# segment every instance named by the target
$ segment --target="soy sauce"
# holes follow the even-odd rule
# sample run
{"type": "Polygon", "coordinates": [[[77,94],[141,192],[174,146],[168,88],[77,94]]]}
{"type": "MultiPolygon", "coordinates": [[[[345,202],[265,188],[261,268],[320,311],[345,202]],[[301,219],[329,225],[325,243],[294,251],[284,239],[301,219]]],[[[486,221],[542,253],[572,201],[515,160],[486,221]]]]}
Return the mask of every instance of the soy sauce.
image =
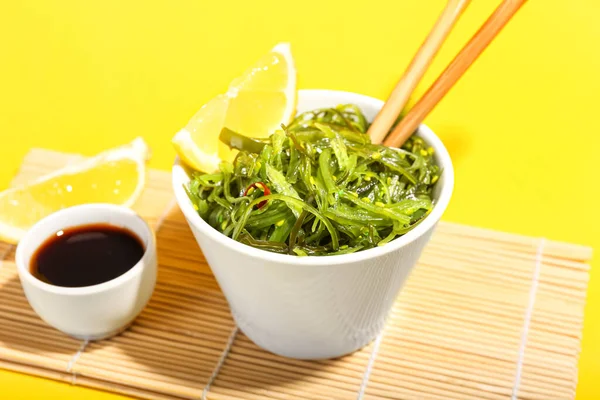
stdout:
{"type": "Polygon", "coordinates": [[[33,256],[30,266],[31,273],[37,278],[52,285],[66,287],[83,287],[103,283],[118,277],[127,272],[141,260],[145,250],[141,239],[129,230],[107,224],[92,224],[80,226],[59,231],[43,243],[37,250],[33,256]]]}

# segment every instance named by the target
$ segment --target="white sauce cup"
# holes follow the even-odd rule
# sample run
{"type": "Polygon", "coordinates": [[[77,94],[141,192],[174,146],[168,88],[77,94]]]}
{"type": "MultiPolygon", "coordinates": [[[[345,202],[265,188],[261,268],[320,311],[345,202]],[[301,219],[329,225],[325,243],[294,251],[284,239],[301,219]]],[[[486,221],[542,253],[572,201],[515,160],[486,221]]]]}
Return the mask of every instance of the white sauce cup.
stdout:
{"type": "Polygon", "coordinates": [[[26,296],[33,309],[45,322],[68,335],[79,339],[98,340],[110,337],[126,329],[147,304],[153,292],[157,275],[157,264],[156,243],[154,233],[145,221],[130,209],[110,204],[88,204],[64,209],[44,218],[32,227],[21,240],[16,250],[16,261],[19,277],[26,296]],[[141,260],[127,272],[109,281],[95,285],[83,287],[61,287],[46,283],[33,276],[30,270],[31,259],[39,247],[61,230],[90,224],[107,224],[126,229],[137,235],[144,245],[145,251],[141,260]]]}

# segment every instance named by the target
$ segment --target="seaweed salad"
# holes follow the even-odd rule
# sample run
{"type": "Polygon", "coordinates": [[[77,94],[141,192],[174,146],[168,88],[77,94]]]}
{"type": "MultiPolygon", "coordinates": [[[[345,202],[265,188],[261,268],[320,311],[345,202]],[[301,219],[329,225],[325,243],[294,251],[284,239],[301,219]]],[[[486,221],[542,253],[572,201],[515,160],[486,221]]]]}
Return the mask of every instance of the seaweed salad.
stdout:
{"type": "Polygon", "coordinates": [[[359,108],[351,103],[332,108],[320,109],[299,114],[291,123],[264,140],[250,139],[224,127],[219,140],[239,151],[233,163],[222,162],[217,173],[194,173],[186,191],[199,215],[216,230],[233,239],[250,246],[277,253],[301,256],[314,256],[346,254],[383,245],[408,232],[423,220],[432,210],[432,190],[441,173],[433,158],[433,150],[420,138],[414,135],[399,149],[372,144],[366,132],[370,125],[359,108]]]}

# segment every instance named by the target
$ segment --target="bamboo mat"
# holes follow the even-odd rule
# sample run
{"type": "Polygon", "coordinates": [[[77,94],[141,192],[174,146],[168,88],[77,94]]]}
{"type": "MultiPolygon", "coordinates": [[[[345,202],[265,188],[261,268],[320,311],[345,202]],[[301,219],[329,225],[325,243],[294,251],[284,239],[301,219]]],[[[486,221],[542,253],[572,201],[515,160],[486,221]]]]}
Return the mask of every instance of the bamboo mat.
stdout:
{"type": "MultiPolygon", "coordinates": [[[[72,339],[47,326],[34,314],[23,295],[14,264],[14,247],[0,242],[0,362],[0,366],[7,369],[147,399],[322,399],[387,399],[477,400],[516,399],[563,400],[574,398],[591,248],[445,223],[441,223],[397,301],[384,331],[372,344],[350,356],[328,361],[300,361],[281,358],[259,349],[235,328],[226,302],[172,197],[169,172],[150,171],[146,190],[134,208],[158,231],[159,277],[152,300],[130,329],[109,340],[88,343],[72,339]]],[[[31,150],[14,182],[24,181],[79,159],[79,157],[43,150],[31,150]]]]}

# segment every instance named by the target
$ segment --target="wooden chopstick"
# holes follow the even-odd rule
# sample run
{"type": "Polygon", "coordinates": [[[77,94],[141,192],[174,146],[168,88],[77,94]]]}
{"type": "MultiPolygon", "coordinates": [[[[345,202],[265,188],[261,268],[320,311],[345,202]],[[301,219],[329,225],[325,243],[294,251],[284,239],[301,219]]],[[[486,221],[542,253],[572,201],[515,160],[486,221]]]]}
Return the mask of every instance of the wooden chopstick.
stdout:
{"type": "Polygon", "coordinates": [[[439,17],[434,26],[414,57],[404,74],[398,82],[382,109],[373,122],[368,131],[372,142],[376,144],[382,143],[390,129],[405,106],[410,96],[422,78],[437,53],[462,13],[467,7],[471,0],[449,0],[445,8],[439,17]]]}
{"type": "Polygon", "coordinates": [[[400,147],[410,136],[424,119],[435,107],[487,47],[512,17],[527,0],[504,0],[466,45],[462,49],[423,96],[400,122],[385,140],[384,145],[392,147],[400,147]]]}

